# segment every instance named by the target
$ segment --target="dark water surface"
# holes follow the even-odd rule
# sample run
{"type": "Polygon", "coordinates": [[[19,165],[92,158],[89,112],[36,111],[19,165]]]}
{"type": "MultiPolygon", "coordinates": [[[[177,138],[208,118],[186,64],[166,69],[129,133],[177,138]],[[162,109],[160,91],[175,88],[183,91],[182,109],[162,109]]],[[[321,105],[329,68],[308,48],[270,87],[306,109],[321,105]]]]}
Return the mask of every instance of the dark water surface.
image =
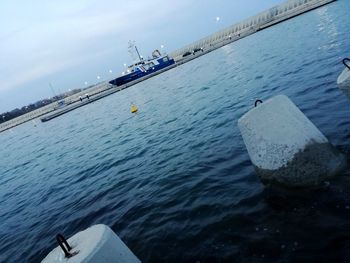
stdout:
{"type": "Polygon", "coordinates": [[[101,223],[108,224],[143,262],[350,262],[350,188],[349,171],[320,189],[291,191],[265,188],[255,174],[237,126],[237,119],[252,108],[256,97],[265,100],[278,94],[286,94],[336,146],[346,153],[350,154],[350,100],[336,87],[336,78],[344,68],[340,61],[345,56],[350,56],[350,0],[339,1],[253,35],[121,92],[81,108],[47,123],[31,122],[0,134],[1,155],[0,162],[0,262],[39,262],[55,245],[54,237],[59,232],[69,236],[94,224],[101,223]],[[139,112],[133,116],[130,112],[131,100],[138,106],[139,112]]]}

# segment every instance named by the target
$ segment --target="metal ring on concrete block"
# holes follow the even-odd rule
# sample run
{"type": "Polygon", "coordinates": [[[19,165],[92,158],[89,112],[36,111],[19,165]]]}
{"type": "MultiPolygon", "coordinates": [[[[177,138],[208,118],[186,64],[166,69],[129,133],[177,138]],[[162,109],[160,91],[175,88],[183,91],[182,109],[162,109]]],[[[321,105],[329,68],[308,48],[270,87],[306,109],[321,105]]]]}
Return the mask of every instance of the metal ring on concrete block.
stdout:
{"type": "Polygon", "coordinates": [[[66,258],[69,258],[77,254],[78,252],[79,251],[71,253],[70,254],[71,247],[68,243],[66,239],[61,234],[57,234],[56,239],[59,245],[64,253],[66,258]]]}
{"type": "Polygon", "coordinates": [[[257,107],[258,103],[263,103],[262,100],[257,99],[255,102],[254,106],[257,107]]]}
{"type": "Polygon", "coordinates": [[[139,263],[141,262],[114,232],[106,225],[98,224],[76,234],[64,242],[60,236],[60,241],[66,244],[68,251],[72,250],[75,256],[66,257],[64,252],[62,253],[61,247],[57,247],[53,250],[43,259],[42,263],[56,263],[60,262],[73,263],[112,263],[116,262],[125,263],[139,263]],[[74,253],[78,251],[80,253],[74,253]]]}
{"type": "Polygon", "coordinates": [[[344,58],[343,61],[342,61],[346,68],[347,67],[350,71],[350,64],[347,63],[350,62],[350,59],[348,58],[344,58]]]}
{"type": "Polygon", "coordinates": [[[344,168],[346,163],[345,157],[329,143],[327,139],[295,105],[285,95],[280,95],[266,101],[258,107],[251,110],[241,117],[238,122],[238,125],[252,162],[259,176],[264,183],[276,182],[288,186],[303,186],[316,185],[325,179],[330,177],[336,174],[344,168]]]}

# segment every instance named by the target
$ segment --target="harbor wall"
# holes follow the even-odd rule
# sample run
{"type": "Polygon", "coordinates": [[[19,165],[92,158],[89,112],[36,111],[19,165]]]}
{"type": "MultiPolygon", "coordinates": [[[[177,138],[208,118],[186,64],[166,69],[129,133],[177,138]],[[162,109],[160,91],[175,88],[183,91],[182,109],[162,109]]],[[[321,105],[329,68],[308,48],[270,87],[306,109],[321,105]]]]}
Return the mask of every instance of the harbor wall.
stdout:
{"type": "MultiPolygon", "coordinates": [[[[0,124],[0,132],[7,130],[24,123],[35,119],[47,114],[55,111],[60,110],[60,108],[57,102],[54,102],[38,109],[34,110],[22,115],[12,119],[4,122],[0,124]]],[[[86,89],[78,93],[72,95],[64,99],[66,106],[80,101],[79,97],[85,97],[88,93],[90,97],[105,91],[112,87],[107,82],[102,82],[88,89],[86,89]]]]}
{"type": "Polygon", "coordinates": [[[24,123],[28,121],[32,120],[50,112],[54,111],[56,106],[57,106],[57,103],[55,102],[35,110],[31,111],[27,113],[12,119],[4,122],[0,124],[0,132],[7,130],[24,123]]]}
{"type": "Polygon", "coordinates": [[[196,57],[209,52],[247,36],[266,28],[291,18],[314,9],[334,1],[336,0],[288,0],[286,2],[271,8],[254,16],[221,30],[211,35],[194,42],[169,54],[178,62],[184,59],[187,61],[191,59],[191,55],[185,57],[181,57],[187,52],[191,52],[195,49],[203,48],[204,52],[199,51],[195,55],[196,57]]]}

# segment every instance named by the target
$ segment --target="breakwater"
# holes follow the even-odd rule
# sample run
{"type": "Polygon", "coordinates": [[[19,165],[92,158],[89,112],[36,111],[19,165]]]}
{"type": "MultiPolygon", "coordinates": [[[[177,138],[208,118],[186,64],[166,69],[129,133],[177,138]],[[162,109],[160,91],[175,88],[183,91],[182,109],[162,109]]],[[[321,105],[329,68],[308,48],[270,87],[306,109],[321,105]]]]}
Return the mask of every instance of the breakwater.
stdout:
{"type": "Polygon", "coordinates": [[[202,48],[204,52],[198,52],[197,56],[214,50],[228,44],[255,33],[266,28],[307,12],[319,7],[335,1],[336,0],[289,0],[282,4],[278,5],[256,15],[219,31],[206,37],[192,43],[182,48],[175,51],[170,54],[176,61],[181,61],[185,58],[185,61],[191,60],[191,57],[187,57],[183,58],[183,54],[187,52],[193,52],[193,50],[202,48]]]}
{"type": "MultiPolygon", "coordinates": [[[[47,105],[38,109],[31,111],[27,113],[5,122],[0,124],[0,132],[5,131],[29,121],[36,119],[45,115],[49,113],[53,113],[61,111],[63,108],[59,106],[60,105],[56,102],[47,105]]],[[[111,87],[106,82],[102,82],[93,86],[78,93],[72,95],[64,99],[64,103],[66,106],[72,107],[76,102],[80,101],[79,97],[83,97],[87,94],[93,96],[102,93],[111,87]]]]}

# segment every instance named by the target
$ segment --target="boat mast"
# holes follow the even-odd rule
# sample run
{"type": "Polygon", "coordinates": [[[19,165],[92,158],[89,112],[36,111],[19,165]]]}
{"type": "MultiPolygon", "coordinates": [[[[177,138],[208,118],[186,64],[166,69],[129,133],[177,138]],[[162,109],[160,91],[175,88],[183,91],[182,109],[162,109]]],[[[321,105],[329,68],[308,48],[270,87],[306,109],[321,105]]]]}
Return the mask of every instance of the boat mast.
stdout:
{"type": "Polygon", "coordinates": [[[143,58],[141,57],[137,48],[135,44],[135,49],[137,53],[140,60],[141,61],[143,61],[143,58]]]}

